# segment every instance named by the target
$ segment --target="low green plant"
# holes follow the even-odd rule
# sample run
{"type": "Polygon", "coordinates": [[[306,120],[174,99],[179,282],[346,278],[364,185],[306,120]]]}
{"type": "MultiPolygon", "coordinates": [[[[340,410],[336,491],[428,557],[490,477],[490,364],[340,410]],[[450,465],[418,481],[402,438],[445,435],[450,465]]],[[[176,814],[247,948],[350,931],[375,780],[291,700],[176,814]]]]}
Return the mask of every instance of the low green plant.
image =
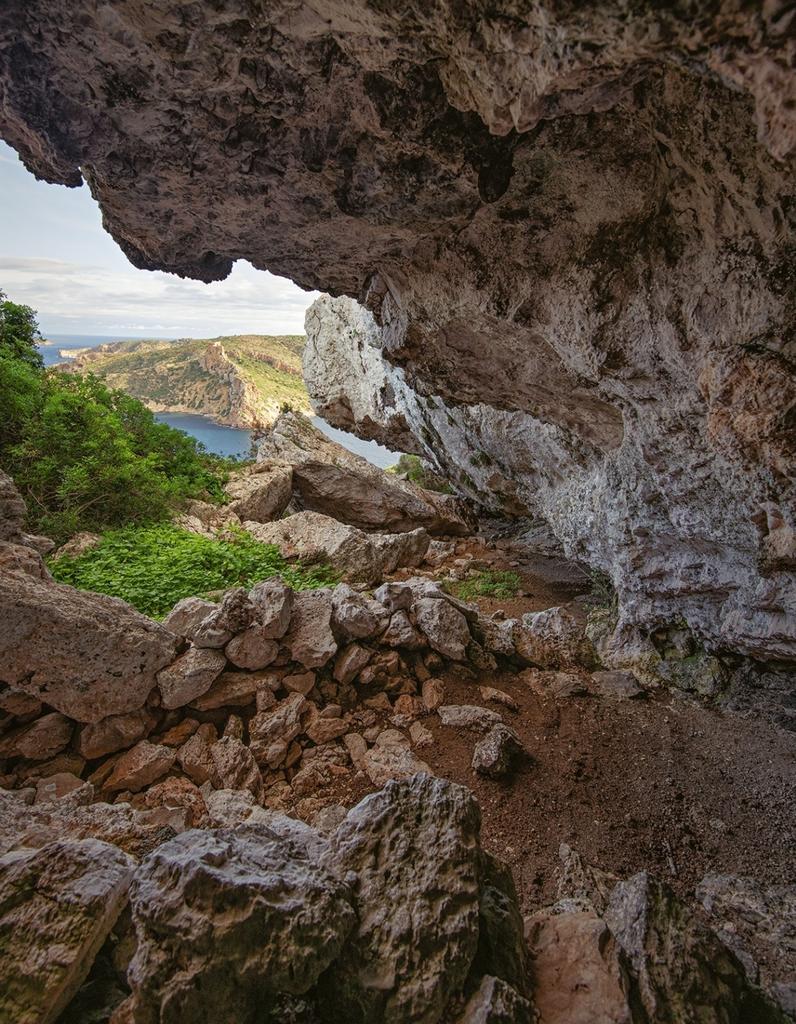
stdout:
{"type": "Polygon", "coordinates": [[[386,469],[388,473],[399,475],[425,489],[448,494],[452,493],[452,489],[449,483],[442,477],[433,471],[419,456],[411,454],[402,454],[396,464],[386,469]]]}
{"type": "Polygon", "coordinates": [[[50,562],[50,568],[56,580],[78,588],[121,598],[152,618],[161,618],[183,597],[203,595],[235,586],[250,587],[262,580],[278,575],[295,590],[313,589],[337,583],[340,575],[327,564],[304,565],[287,563],[275,546],[261,543],[242,530],[231,531],[228,539],[208,539],[167,523],[147,526],[130,526],[105,532],[99,545],[76,558],[64,557],[50,562]]]}
{"type": "Polygon", "coordinates": [[[478,597],[488,597],[502,599],[508,599],[516,597],[521,587],[521,581],[518,573],[508,570],[502,571],[488,569],[479,571],[461,581],[450,580],[443,583],[443,588],[449,593],[461,600],[470,601],[478,597]]]}

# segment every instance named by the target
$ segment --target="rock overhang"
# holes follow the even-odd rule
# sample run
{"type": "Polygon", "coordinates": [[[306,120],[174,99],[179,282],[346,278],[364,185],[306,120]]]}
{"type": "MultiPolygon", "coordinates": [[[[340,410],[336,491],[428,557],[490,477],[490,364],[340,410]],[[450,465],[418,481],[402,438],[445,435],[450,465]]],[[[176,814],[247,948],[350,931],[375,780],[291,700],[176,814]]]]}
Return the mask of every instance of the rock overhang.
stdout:
{"type": "MultiPolygon", "coordinates": [[[[778,529],[793,529],[792,367],[795,134],[792,11],[738,11],[729,4],[680,12],[620,3],[526,10],[508,2],[487,13],[475,4],[401,5],[175,4],[154,10],[138,0],[104,6],[41,0],[6,6],[0,17],[0,131],[38,175],[73,186],[83,174],[103,209],[105,224],[135,264],[208,280],[223,277],[240,257],[308,286],[360,298],[375,317],[375,339],[390,376],[402,374],[404,439],[459,472],[460,485],[508,511],[522,506],[545,515],[570,552],[611,572],[630,621],[661,621],[678,612],[709,642],[763,656],[793,656],[792,570],[778,529]]],[[[368,414],[352,425],[372,435],[382,429],[368,414]]]]}

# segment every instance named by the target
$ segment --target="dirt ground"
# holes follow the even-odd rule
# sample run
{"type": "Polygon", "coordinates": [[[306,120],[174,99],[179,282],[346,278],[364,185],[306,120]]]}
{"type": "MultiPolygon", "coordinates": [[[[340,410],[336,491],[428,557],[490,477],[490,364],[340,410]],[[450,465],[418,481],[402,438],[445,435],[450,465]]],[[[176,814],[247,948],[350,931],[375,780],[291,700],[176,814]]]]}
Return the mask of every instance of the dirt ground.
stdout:
{"type": "MultiPolygon", "coordinates": [[[[517,732],[531,757],[508,782],[492,781],[476,774],[470,766],[476,734],[443,725],[435,714],[422,719],[434,736],[434,745],[416,750],[436,774],[471,787],[482,807],[484,847],[511,865],[525,915],[556,900],[560,843],[568,843],[592,865],[625,878],[643,868],[668,881],[682,897],[693,899],[695,885],[708,873],[748,875],[770,885],[796,882],[796,736],[765,722],[708,707],[667,690],[634,700],[612,701],[591,696],[554,699],[535,694],[518,672],[475,672],[454,667],[442,676],[446,685],[446,703],[490,706],[517,732]],[[509,693],[520,707],[517,712],[482,701],[478,685],[494,686],[509,693]]],[[[504,601],[478,600],[485,612],[503,608],[509,617],[560,603],[583,615],[584,576],[574,570],[555,581],[555,565],[543,564],[544,576],[526,563],[515,567],[523,580],[523,596],[504,601]]],[[[338,798],[349,806],[373,788],[361,775],[342,784],[338,798]]],[[[771,951],[758,948],[754,953],[763,966],[771,951]]],[[[493,564],[503,568],[505,556],[496,556],[493,564]]]]}

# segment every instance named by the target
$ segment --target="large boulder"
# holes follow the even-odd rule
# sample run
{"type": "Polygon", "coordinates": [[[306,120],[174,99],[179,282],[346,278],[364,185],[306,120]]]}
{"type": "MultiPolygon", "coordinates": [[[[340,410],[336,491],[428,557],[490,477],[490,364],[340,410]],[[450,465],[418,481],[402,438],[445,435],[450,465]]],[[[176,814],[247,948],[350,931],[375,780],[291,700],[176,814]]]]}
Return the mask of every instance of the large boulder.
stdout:
{"type": "Polygon", "coordinates": [[[694,1024],[753,1021],[757,1024],[786,1024],[786,1016],[762,991],[749,982],[744,967],[736,956],[667,886],[642,871],[626,881],[618,883],[611,894],[604,919],[633,969],[631,1000],[639,1000],[650,1020],[665,1024],[694,1024]]]}
{"type": "Polygon", "coordinates": [[[127,901],[127,892],[135,865],[133,859],[111,844],[91,839],[54,841],[37,849],[22,849],[0,856],[0,1020],[12,1024],[54,1024],[88,974],[95,957],[127,901]]]}
{"type": "Polygon", "coordinates": [[[261,443],[258,457],[267,459],[275,456],[292,464],[294,492],[304,508],[327,514],[365,530],[393,533],[410,532],[422,527],[434,534],[468,534],[473,525],[463,502],[450,496],[426,490],[383,471],[324,435],[306,418],[294,413],[284,413],[261,443]]]}
{"type": "Polygon", "coordinates": [[[308,991],[340,952],[356,920],[347,887],[319,864],[312,843],[302,841],[300,829],[291,831],[246,824],[233,830],[187,832],[154,851],[139,868],[130,893],[138,946],[127,976],[132,988],[131,1019],[137,1022],[211,1024],[218,1021],[251,1020],[267,1013],[279,994],[300,995],[308,991]]]}
{"type": "Polygon", "coordinates": [[[155,682],[157,672],[176,658],[177,640],[171,633],[118,599],[77,590],[67,586],[40,581],[20,572],[0,573],[0,615],[4,624],[0,636],[0,679],[36,697],[79,722],[97,722],[110,715],[128,712],[142,707],[155,682]]]}
{"type": "Polygon", "coordinates": [[[244,522],[244,528],[261,542],[276,545],[283,557],[289,560],[300,560],[307,563],[326,562],[351,582],[370,585],[380,580],[382,571],[380,558],[372,541],[363,531],[315,511],[302,511],[272,523],[244,522]]]}
{"type": "Polygon", "coordinates": [[[227,495],[232,499],[228,507],[242,521],[250,521],[266,523],[278,518],[284,511],[292,498],[292,468],[288,465],[271,464],[263,462],[257,464],[253,467],[234,474],[224,488],[227,495]]]}
{"type": "Polygon", "coordinates": [[[462,990],[478,948],[480,811],[469,790],[422,773],[403,783],[393,782],[352,808],[332,839],[328,862],[341,877],[351,877],[359,913],[358,921],[325,985],[337,1016],[330,1019],[358,1022],[438,1022],[450,998],[462,990]]]}

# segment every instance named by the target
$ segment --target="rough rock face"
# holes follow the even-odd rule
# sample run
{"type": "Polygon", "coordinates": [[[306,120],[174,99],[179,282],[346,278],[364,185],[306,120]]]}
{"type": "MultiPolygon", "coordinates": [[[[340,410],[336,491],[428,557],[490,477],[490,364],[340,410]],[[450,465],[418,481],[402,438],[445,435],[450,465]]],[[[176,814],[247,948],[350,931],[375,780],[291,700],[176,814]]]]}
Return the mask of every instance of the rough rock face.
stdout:
{"type": "Polygon", "coordinates": [[[84,980],[99,949],[124,906],[135,861],[117,848],[94,839],[56,841],[35,850],[19,850],[0,856],[0,1019],[17,1024],[53,1024],[84,980]]]}
{"type": "Polygon", "coordinates": [[[0,637],[0,678],[80,722],[96,722],[108,716],[139,709],[154,686],[157,671],[174,660],[177,638],[118,599],[75,590],[67,586],[35,580],[26,574],[11,572],[0,574],[0,608],[4,625],[0,637]]]}
{"type": "MultiPolygon", "coordinates": [[[[793,658],[793,362],[794,151],[796,147],[793,12],[789,5],[632,5],[624,0],[587,5],[449,2],[389,6],[331,1],[320,11],[306,3],[147,6],[139,0],[98,7],[87,0],[10,0],[0,15],[0,131],[39,177],[75,186],[85,177],[101,205],[108,228],[135,264],[210,280],[224,277],[239,257],[310,286],[361,298],[378,323],[374,344],[418,399],[405,404],[390,369],[375,385],[398,445],[434,454],[468,491],[492,505],[542,512],[570,552],[612,573],[628,622],[648,622],[681,614],[706,640],[752,654],[793,658]]],[[[374,435],[383,429],[379,407],[358,412],[347,381],[324,406],[337,421],[374,435]]]]}
{"type": "Polygon", "coordinates": [[[355,897],[365,911],[341,955],[329,983],[342,1018],[354,1021],[437,1021],[451,996],[461,991],[477,948],[479,869],[477,839],[481,813],[469,792],[462,787],[421,774],[405,783],[391,783],[352,809],[333,837],[330,861],[344,878],[348,871],[356,875],[355,897]]]}
{"type": "Polygon", "coordinates": [[[384,472],[323,434],[305,417],[286,412],[275,424],[271,433],[265,436],[258,449],[258,457],[267,467],[274,458],[292,465],[294,494],[301,507],[337,517],[347,524],[369,531],[410,532],[422,527],[433,533],[468,534],[472,524],[464,504],[451,496],[431,491],[384,472]]]}
{"type": "Polygon", "coordinates": [[[266,1009],[278,993],[301,994],[309,989],[339,952],[355,918],[345,887],[317,864],[317,860],[301,841],[263,826],[243,826],[233,831],[187,832],[153,852],[136,876],[130,897],[139,945],[128,976],[133,988],[132,1018],[137,1022],[230,1020],[233,1006],[236,1019],[245,1020],[266,1009]]]}

